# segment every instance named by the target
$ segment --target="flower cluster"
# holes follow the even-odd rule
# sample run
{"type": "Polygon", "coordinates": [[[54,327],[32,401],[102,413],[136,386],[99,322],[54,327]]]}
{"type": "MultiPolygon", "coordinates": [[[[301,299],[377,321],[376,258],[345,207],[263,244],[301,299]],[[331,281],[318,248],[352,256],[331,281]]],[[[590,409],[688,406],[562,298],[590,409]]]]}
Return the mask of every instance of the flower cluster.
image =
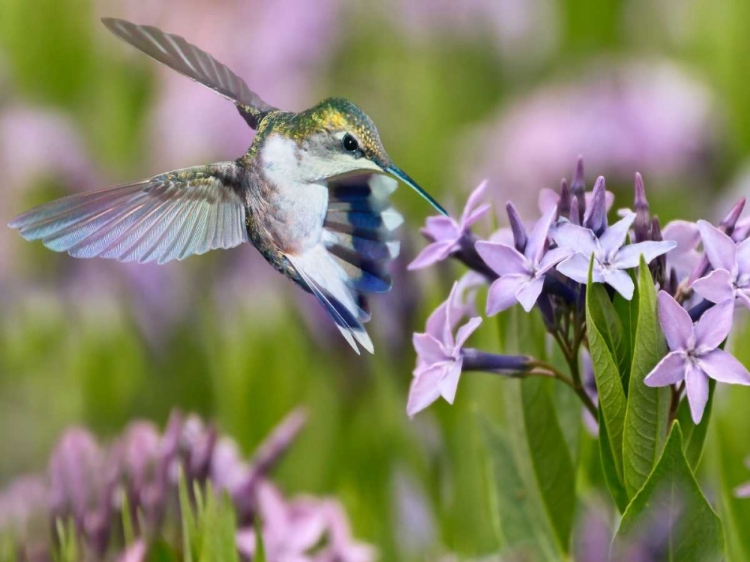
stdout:
{"type": "Polygon", "coordinates": [[[25,476],[0,493],[0,532],[12,530],[21,546],[22,559],[52,559],[55,541],[49,537],[48,521],[71,522],[88,559],[102,559],[121,548],[127,548],[120,559],[130,562],[149,560],[149,546],[163,527],[179,528],[181,506],[178,499],[179,478],[184,477],[189,491],[196,486],[227,494],[234,508],[237,522],[236,547],[243,558],[252,559],[256,550],[255,523],[258,518],[268,561],[368,562],[376,558],[373,548],[352,539],[346,514],[337,500],[307,496],[287,499],[268,477],[268,473],[290,446],[305,423],[305,413],[296,410],[286,417],[256,451],[250,463],[242,459],[234,440],[219,435],[215,427],[207,426],[196,416],[185,417],[173,412],[163,435],[149,422],[135,421],[128,426],[121,437],[108,447],[100,446],[92,434],[81,428],[70,428],[61,438],[51,457],[48,476],[25,476]],[[122,521],[131,519],[137,538],[133,544],[123,545],[122,521]],[[126,505],[131,513],[123,513],[126,505]]]}
{"type": "Polygon", "coordinates": [[[658,315],[669,352],[643,381],[650,386],[671,386],[676,402],[686,396],[694,422],[699,424],[708,399],[708,378],[725,383],[750,385],[750,372],[722,346],[732,327],[736,300],[750,308],[750,241],[747,229],[735,228],[745,202],[741,200],[717,227],[707,222],[672,221],[662,230],[658,218],[651,217],[642,177],[635,175],[634,210],[621,209],[619,221],[609,224],[608,213],[614,198],[606,189],[605,178],[598,177],[591,192],[586,192],[581,159],[570,185],[563,179],[559,193],[544,189],[538,201],[542,217],[532,225],[522,221],[513,203],[506,203],[509,226],[481,240],[470,229],[490,209],[481,203],[487,185],[483,183],[471,194],[460,221],[443,217],[430,217],[423,232],[430,242],[409,268],[420,269],[452,256],[472,270],[474,292],[478,283],[489,283],[485,312],[490,317],[518,303],[527,313],[538,307],[548,331],[561,348],[571,368],[570,377],[532,357],[498,355],[464,347],[469,336],[480,326],[482,319],[474,315],[462,325],[468,309],[462,302],[467,283],[455,284],[450,296],[428,319],[426,333],[413,336],[418,357],[407,408],[411,416],[441,397],[452,404],[461,372],[474,370],[518,376],[546,375],[558,378],[573,388],[591,413],[596,413],[595,397],[586,389],[578,365],[587,345],[584,300],[588,282],[605,284],[611,300],[616,293],[627,302],[633,298],[635,287],[631,272],[642,262],[647,263],[654,283],[659,288],[658,315]]]}

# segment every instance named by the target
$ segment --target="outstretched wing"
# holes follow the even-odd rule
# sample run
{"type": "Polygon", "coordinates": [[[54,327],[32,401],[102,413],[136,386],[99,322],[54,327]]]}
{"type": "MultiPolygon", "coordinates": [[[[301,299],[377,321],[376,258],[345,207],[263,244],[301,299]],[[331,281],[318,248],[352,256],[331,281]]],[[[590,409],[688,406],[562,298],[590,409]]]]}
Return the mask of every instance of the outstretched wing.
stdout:
{"type": "Polygon", "coordinates": [[[245,207],[237,186],[235,162],[227,162],[164,173],[143,181],[66,197],[37,207],[11,221],[8,226],[17,229],[26,240],[40,240],[50,249],[80,258],[102,257],[124,261],[153,262],[161,263],[203,253],[213,249],[234,247],[247,240],[245,207]]]}
{"type": "Polygon", "coordinates": [[[255,129],[265,114],[276,109],[261,99],[257,94],[250,90],[246,83],[223,64],[217,61],[214,57],[177,35],[165,33],[153,26],[137,25],[121,19],[103,18],[102,22],[110,31],[146,54],[184,75],[213,90],[236,104],[238,110],[250,126],[255,129]]]}

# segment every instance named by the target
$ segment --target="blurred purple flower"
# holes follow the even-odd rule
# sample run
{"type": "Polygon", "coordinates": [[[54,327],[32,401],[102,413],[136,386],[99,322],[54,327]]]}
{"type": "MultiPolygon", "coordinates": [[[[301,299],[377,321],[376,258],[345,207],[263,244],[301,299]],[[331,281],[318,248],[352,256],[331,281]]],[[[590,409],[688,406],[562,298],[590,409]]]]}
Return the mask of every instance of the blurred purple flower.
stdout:
{"type": "Polygon", "coordinates": [[[737,298],[748,308],[750,308],[750,239],[737,244],[726,234],[706,221],[700,220],[698,224],[705,252],[711,265],[715,269],[709,275],[695,281],[692,286],[695,291],[709,301],[719,303],[737,298]]]}
{"type": "Polygon", "coordinates": [[[730,301],[723,302],[706,311],[698,322],[694,325],[689,315],[674,298],[664,291],[660,291],[658,296],[659,318],[670,351],[644,379],[645,384],[654,387],[667,386],[684,380],[693,421],[698,424],[701,420],[708,397],[708,377],[724,383],[750,385],[750,374],[740,362],[727,352],[718,348],[726,338],[732,326],[734,304],[730,301]]]}
{"type": "Polygon", "coordinates": [[[481,203],[486,189],[486,182],[482,182],[471,194],[468,199],[459,222],[451,217],[441,216],[430,216],[426,222],[426,227],[422,229],[423,235],[431,241],[409,265],[408,270],[415,270],[427,267],[445,259],[453,253],[461,248],[462,239],[467,235],[471,226],[487,214],[490,209],[490,205],[486,203],[481,203]]]}
{"type": "MultiPolygon", "coordinates": [[[[71,519],[86,550],[102,559],[113,553],[123,518],[123,497],[127,498],[133,525],[138,537],[155,537],[178,505],[179,475],[184,474],[190,491],[195,484],[204,487],[209,482],[215,492],[228,492],[236,511],[239,528],[237,534],[238,549],[243,550],[243,537],[253,534],[254,517],[263,516],[263,535],[269,549],[269,562],[301,561],[364,562],[374,559],[374,550],[352,540],[345,514],[335,500],[306,497],[287,501],[268,480],[268,474],[292,443],[306,421],[304,413],[298,410],[287,416],[258,448],[250,463],[239,457],[235,443],[226,437],[217,440],[217,431],[193,416],[186,419],[173,413],[164,434],[160,434],[152,423],[136,421],[130,424],[120,439],[107,449],[100,447],[92,435],[83,429],[74,428],[65,433],[51,458],[49,482],[23,480],[0,493],[0,529],[17,529],[21,538],[23,528],[35,514],[48,521],[71,519]],[[28,506],[19,506],[21,492],[28,501],[28,506]],[[285,557],[286,553],[298,553],[298,558],[285,557]]],[[[126,562],[146,560],[150,542],[138,539],[116,559],[126,562]]],[[[54,541],[48,535],[40,544],[45,557],[52,553],[54,541]]]]}
{"type": "Polygon", "coordinates": [[[557,213],[557,206],[552,206],[538,222],[527,239],[523,253],[512,247],[501,243],[480,241],[476,244],[477,251],[488,266],[500,276],[490,287],[487,299],[486,315],[494,315],[508,308],[516,302],[520,303],[526,312],[530,312],[542,291],[546,273],[561,261],[575,253],[571,248],[558,248],[548,251],[548,234],[552,223],[557,213]]]}
{"type": "Polygon", "coordinates": [[[454,338],[454,332],[461,318],[461,307],[457,298],[458,292],[456,283],[453,288],[446,302],[436,309],[427,321],[427,333],[414,334],[413,341],[417,354],[417,363],[410,389],[407,407],[407,414],[412,417],[442,396],[446,401],[453,404],[463,363],[462,348],[465,342],[481,323],[482,319],[478,317],[471,318],[467,323],[459,328],[454,338]]]}
{"type": "Polygon", "coordinates": [[[633,280],[625,270],[638,266],[642,254],[648,264],[655,258],[667,252],[677,245],[673,242],[659,242],[649,241],[623,246],[630,228],[636,217],[636,213],[631,213],[610,227],[598,239],[592,230],[568,223],[562,223],[550,233],[558,246],[575,250],[575,254],[559,264],[556,268],[560,273],[581,284],[587,284],[591,256],[594,256],[592,282],[605,283],[611,286],[627,300],[632,298],[634,290],[633,280]]]}
{"type": "Polygon", "coordinates": [[[555,185],[559,180],[559,172],[580,154],[585,154],[587,162],[616,184],[630,182],[634,168],[663,184],[682,185],[700,182],[710,155],[717,150],[717,117],[711,91],[678,66],[657,60],[614,64],[607,60],[573,82],[547,85],[518,97],[519,101],[503,108],[501,115],[492,124],[480,126],[472,140],[461,139],[467,180],[471,182],[488,177],[494,188],[491,194],[497,200],[513,199],[523,216],[531,215],[535,209],[540,187],[555,185]],[[476,148],[492,146],[492,151],[476,148]]]}

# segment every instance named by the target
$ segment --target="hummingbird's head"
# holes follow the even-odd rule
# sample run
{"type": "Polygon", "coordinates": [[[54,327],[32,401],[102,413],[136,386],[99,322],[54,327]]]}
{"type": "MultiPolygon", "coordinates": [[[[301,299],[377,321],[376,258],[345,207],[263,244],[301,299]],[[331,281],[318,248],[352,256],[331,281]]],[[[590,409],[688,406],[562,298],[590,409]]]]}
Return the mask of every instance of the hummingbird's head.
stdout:
{"type": "Polygon", "coordinates": [[[328,98],[309,109],[296,115],[288,133],[301,149],[296,156],[299,166],[307,177],[301,179],[305,181],[328,181],[355,175],[378,173],[392,176],[405,183],[418,192],[443,214],[447,214],[441,206],[406,174],[395,165],[384,149],[375,125],[368,115],[352,102],[342,98],[328,98]]]}

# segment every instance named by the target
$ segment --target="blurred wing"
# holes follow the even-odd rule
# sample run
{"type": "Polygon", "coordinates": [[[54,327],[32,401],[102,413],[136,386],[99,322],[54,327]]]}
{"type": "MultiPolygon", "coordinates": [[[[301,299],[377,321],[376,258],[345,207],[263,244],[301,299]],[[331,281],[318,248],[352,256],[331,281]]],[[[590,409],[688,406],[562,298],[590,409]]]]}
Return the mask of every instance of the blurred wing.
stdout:
{"type": "Polygon", "coordinates": [[[104,25],[116,35],[148,55],[178,72],[213,90],[236,104],[239,111],[251,127],[255,129],[265,114],[276,109],[264,101],[255,93],[250,90],[246,83],[223,64],[217,61],[214,57],[188,42],[180,36],[165,33],[153,26],[137,25],[120,19],[102,18],[104,25]]]}
{"type": "Polygon", "coordinates": [[[358,353],[358,345],[373,353],[373,346],[363,324],[370,320],[366,294],[388,292],[393,284],[387,266],[399,253],[399,243],[392,232],[403,222],[402,216],[390,206],[389,197],[397,185],[396,180],[379,174],[367,174],[329,181],[329,204],[320,243],[300,255],[286,255],[302,279],[328,312],[345,338],[358,353]]]}
{"type": "Polygon", "coordinates": [[[247,240],[245,207],[235,180],[235,162],[229,162],[168,172],[143,181],[66,197],[37,207],[11,221],[8,226],[17,229],[26,240],[40,240],[50,249],[80,258],[104,257],[121,261],[156,262],[161,263],[207,252],[217,248],[231,248],[247,240]]]}

